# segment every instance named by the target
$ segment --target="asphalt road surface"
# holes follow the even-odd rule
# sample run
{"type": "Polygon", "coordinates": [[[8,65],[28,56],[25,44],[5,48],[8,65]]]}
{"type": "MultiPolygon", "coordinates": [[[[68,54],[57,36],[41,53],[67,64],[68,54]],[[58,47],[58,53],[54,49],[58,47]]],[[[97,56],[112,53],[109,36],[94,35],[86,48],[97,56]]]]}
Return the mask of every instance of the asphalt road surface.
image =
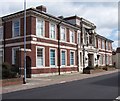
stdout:
{"type": "Polygon", "coordinates": [[[113,99],[117,98],[120,94],[119,90],[120,86],[118,79],[120,82],[120,73],[111,73],[113,74],[102,75],[104,76],[99,76],[91,78],[80,80],[69,82],[58,84],[48,86],[44,87],[36,88],[27,90],[19,91],[3,94],[3,99],[113,99]]]}

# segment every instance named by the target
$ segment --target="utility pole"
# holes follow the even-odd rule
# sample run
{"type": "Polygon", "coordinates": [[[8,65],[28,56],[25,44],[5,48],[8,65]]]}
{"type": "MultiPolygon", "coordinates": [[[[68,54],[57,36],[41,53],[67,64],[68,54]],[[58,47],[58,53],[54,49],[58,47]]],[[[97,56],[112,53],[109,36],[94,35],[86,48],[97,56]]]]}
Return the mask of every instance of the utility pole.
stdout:
{"type": "Polygon", "coordinates": [[[26,0],[24,0],[24,73],[23,84],[26,84],[26,0]]]}

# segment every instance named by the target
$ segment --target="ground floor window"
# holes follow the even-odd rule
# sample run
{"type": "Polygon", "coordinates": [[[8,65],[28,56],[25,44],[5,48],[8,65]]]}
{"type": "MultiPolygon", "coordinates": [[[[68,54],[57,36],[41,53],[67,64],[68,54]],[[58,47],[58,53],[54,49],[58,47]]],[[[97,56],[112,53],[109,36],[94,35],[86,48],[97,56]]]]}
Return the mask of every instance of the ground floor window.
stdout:
{"type": "Polygon", "coordinates": [[[70,65],[74,65],[74,52],[71,51],[70,54],[70,65]]]}
{"type": "Polygon", "coordinates": [[[109,63],[109,57],[110,56],[106,55],[106,60],[107,66],[109,63]]]}
{"type": "Polygon", "coordinates": [[[51,66],[55,66],[55,49],[50,49],[50,64],[51,66]]]}
{"type": "Polygon", "coordinates": [[[43,61],[44,63],[43,56],[43,51],[44,53],[43,48],[39,47],[37,47],[37,66],[43,66],[43,61]]]}
{"type": "Polygon", "coordinates": [[[3,49],[0,49],[0,63],[2,63],[4,59],[3,58],[3,54],[4,56],[3,52],[4,54],[3,49]]]}
{"type": "Polygon", "coordinates": [[[99,60],[100,65],[104,64],[103,63],[103,57],[101,53],[99,60]]]}
{"type": "Polygon", "coordinates": [[[103,55],[103,59],[102,64],[105,64],[105,55],[103,55]]]}
{"type": "Polygon", "coordinates": [[[19,58],[17,55],[18,50],[19,52],[19,47],[15,47],[13,48],[12,49],[12,64],[16,64],[17,60],[17,58],[19,58]]]}
{"type": "Polygon", "coordinates": [[[109,56],[109,64],[112,64],[112,56],[109,56]]]}
{"type": "Polygon", "coordinates": [[[66,51],[62,50],[61,55],[61,63],[64,67],[66,64],[66,51]]]}

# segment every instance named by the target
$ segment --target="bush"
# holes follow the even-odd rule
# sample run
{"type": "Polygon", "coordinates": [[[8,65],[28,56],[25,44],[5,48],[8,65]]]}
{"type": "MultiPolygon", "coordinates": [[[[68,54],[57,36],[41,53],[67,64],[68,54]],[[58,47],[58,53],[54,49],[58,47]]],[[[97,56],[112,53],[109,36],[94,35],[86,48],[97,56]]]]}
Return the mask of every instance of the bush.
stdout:
{"type": "Polygon", "coordinates": [[[107,72],[108,68],[106,65],[104,68],[103,66],[103,70],[106,70],[107,72]]]}
{"type": "Polygon", "coordinates": [[[5,62],[5,63],[2,64],[2,79],[13,78],[15,78],[17,74],[17,72],[15,72],[10,64],[5,62]]]}

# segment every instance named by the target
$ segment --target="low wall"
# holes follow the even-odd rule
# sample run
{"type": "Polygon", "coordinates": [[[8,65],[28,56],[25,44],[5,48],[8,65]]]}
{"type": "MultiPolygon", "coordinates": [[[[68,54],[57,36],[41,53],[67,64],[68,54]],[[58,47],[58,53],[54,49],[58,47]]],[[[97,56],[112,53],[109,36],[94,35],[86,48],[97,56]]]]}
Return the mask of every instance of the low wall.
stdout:
{"type": "Polygon", "coordinates": [[[16,85],[24,83],[23,82],[23,78],[13,78],[11,79],[6,79],[0,80],[1,84],[0,82],[0,86],[5,86],[16,85]]]}

